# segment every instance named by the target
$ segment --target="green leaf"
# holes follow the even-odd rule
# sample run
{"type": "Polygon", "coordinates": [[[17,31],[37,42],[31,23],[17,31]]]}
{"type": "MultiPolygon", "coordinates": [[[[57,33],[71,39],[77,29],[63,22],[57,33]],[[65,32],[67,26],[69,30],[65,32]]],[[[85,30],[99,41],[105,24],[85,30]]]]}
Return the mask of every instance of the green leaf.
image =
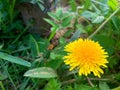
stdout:
{"type": "Polygon", "coordinates": [[[110,89],[106,82],[99,82],[99,86],[100,90],[110,90],[110,89]]]}
{"type": "Polygon", "coordinates": [[[52,52],[50,54],[50,58],[53,59],[55,59],[58,55],[56,53],[52,52]]]}
{"type": "Polygon", "coordinates": [[[115,74],[115,79],[119,81],[120,79],[120,72],[119,72],[115,74]]]}
{"type": "Polygon", "coordinates": [[[59,26],[52,20],[44,18],[44,20],[53,26],[59,26]]]}
{"type": "Polygon", "coordinates": [[[56,32],[59,27],[52,27],[51,29],[51,33],[48,40],[50,41],[54,36],[56,32]]]}
{"type": "Polygon", "coordinates": [[[80,84],[82,85],[76,85],[75,90],[100,90],[96,87],[89,87],[91,86],[80,84]]]}
{"type": "Polygon", "coordinates": [[[94,23],[100,23],[104,20],[104,16],[98,16],[91,22],[94,23]]]}
{"type": "Polygon", "coordinates": [[[58,69],[63,62],[63,60],[57,59],[53,60],[51,60],[46,63],[47,66],[53,68],[54,69],[58,69]]]}
{"type": "Polygon", "coordinates": [[[64,18],[62,21],[62,27],[66,27],[70,25],[71,24],[72,16],[71,16],[64,18]]]}
{"type": "Polygon", "coordinates": [[[95,19],[98,15],[99,14],[89,11],[84,11],[81,15],[89,20],[94,21],[92,20],[96,20],[95,19]]]}
{"type": "Polygon", "coordinates": [[[48,15],[53,19],[59,21],[60,20],[54,13],[48,12],[48,15]]]}
{"type": "Polygon", "coordinates": [[[91,0],[85,0],[85,2],[84,6],[85,10],[89,8],[91,4],[91,0]]]}
{"type": "Polygon", "coordinates": [[[57,77],[57,75],[55,71],[51,68],[45,67],[39,67],[41,68],[37,68],[29,70],[26,72],[25,72],[24,76],[30,77],[33,78],[52,78],[57,77]]]}
{"type": "Polygon", "coordinates": [[[21,0],[19,1],[25,2],[29,2],[33,4],[39,3],[43,4],[44,2],[41,0],[21,0]]]}
{"type": "Polygon", "coordinates": [[[70,16],[72,16],[73,17],[71,12],[67,12],[63,14],[61,18],[62,20],[70,16]]]}
{"type": "Polygon", "coordinates": [[[109,61],[108,66],[113,69],[115,65],[116,66],[119,62],[119,59],[117,58],[115,57],[117,56],[113,56],[109,58],[108,61],[109,61]]]}
{"type": "Polygon", "coordinates": [[[76,11],[77,6],[77,2],[76,4],[75,0],[70,0],[69,3],[72,10],[72,11],[76,11]]]}
{"type": "Polygon", "coordinates": [[[65,38],[61,37],[59,40],[59,43],[63,45],[67,42],[66,41],[65,38]]]}
{"type": "Polygon", "coordinates": [[[108,4],[111,8],[112,10],[116,10],[117,9],[119,5],[117,0],[108,0],[108,4]]]}
{"type": "Polygon", "coordinates": [[[64,89],[67,90],[75,90],[71,87],[73,86],[67,85],[68,86],[64,89]]]}
{"type": "Polygon", "coordinates": [[[37,4],[42,11],[45,9],[44,5],[43,5],[39,2],[37,2],[37,4]]]}
{"type": "Polygon", "coordinates": [[[70,39],[70,41],[73,41],[79,38],[80,36],[81,31],[79,30],[77,30],[70,39]]]}
{"type": "Polygon", "coordinates": [[[39,50],[39,46],[37,42],[33,36],[31,34],[30,37],[30,45],[32,57],[34,58],[39,55],[40,51],[39,50]]]}
{"type": "Polygon", "coordinates": [[[65,36],[65,38],[70,36],[71,34],[72,32],[73,34],[73,30],[69,29],[71,30],[68,30],[63,36],[64,38],[65,36]]]}
{"type": "Polygon", "coordinates": [[[120,90],[120,86],[118,87],[117,87],[113,89],[110,90],[120,90]]]}
{"type": "Polygon", "coordinates": [[[56,79],[50,79],[50,80],[43,90],[62,90],[60,88],[61,84],[59,82],[58,83],[56,79]]]}
{"type": "Polygon", "coordinates": [[[5,73],[1,73],[0,71],[0,81],[7,79],[8,77],[5,73]]]}
{"type": "Polygon", "coordinates": [[[1,44],[0,42],[0,50],[3,48],[4,44],[4,43],[1,44]]]}
{"type": "Polygon", "coordinates": [[[0,52],[0,58],[11,62],[14,63],[25,66],[30,67],[31,67],[31,63],[28,62],[20,58],[10,55],[9,54],[0,52]]]}
{"type": "Polygon", "coordinates": [[[113,38],[105,36],[106,35],[95,35],[94,38],[94,40],[98,41],[101,45],[102,47],[103,45],[103,48],[107,51],[109,55],[112,55],[113,54],[115,50],[113,46],[115,45],[115,40],[113,38]]]}
{"type": "Polygon", "coordinates": [[[61,18],[62,14],[63,14],[62,9],[63,8],[58,8],[56,11],[55,15],[59,18],[61,18]]]}
{"type": "Polygon", "coordinates": [[[113,25],[115,26],[116,30],[120,31],[120,18],[116,17],[118,16],[113,16],[112,19],[113,25]]]}
{"type": "Polygon", "coordinates": [[[40,50],[40,52],[42,52],[46,51],[49,45],[50,44],[48,40],[43,38],[40,38],[38,42],[40,50]]]}
{"type": "Polygon", "coordinates": [[[12,51],[12,53],[16,53],[27,50],[28,49],[30,49],[30,47],[21,46],[16,50],[12,51]]]}

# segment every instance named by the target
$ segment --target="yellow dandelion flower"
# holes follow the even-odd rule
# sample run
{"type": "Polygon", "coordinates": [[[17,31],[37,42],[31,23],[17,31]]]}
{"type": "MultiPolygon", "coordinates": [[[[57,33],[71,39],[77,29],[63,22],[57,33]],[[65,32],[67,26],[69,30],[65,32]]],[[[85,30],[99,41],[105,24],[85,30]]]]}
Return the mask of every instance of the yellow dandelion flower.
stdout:
{"type": "Polygon", "coordinates": [[[106,52],[105,51],[102,46],[99,46],[101,45],[97,42],[93,42],[95,41],[88,39],[84,39],[84,40],[80,38],[80,39],[74,41],[69,43],[69,44],[65,46],[65,50],[67,53],[67,55],[63,57],[66,60],[64,61],[65,63],[66,64],[70,66],[70,71],[76,68],[80,69],[79,70],[79,75],[84,75],[86,76],[92,72],[95,76],[102,77],[99,75],[104,73],[102,69],[104,66],[106,69],[106,66],[107,68],[106,63],[108,63],[107,59],[106,58],[108,57],[108,53],[106,52]]]}

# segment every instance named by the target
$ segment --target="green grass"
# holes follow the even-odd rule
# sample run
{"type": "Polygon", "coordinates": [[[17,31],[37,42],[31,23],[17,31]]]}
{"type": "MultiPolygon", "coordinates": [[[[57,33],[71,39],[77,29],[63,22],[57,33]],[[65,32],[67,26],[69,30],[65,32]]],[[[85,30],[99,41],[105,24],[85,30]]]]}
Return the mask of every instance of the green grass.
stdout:
{"type": "MultiPolygon", "coordinates": [[[[51,32],[48,37],[41,36],[38,34],[28,33],[29,29],[32,25],[32,23],[27,26],[25,26],[23,21],[21,20],[19,12],[15,6],[23,0],[18,1],[16,0],[0,0],[0,90],[119,90],[120,84],[120,65],[119,67],[120,61],[120,8],[119,3],[115,0],[92,0],[84,1],[80,0],[82,4],[80,4],[74,0],[70,0],[69,4],[70,6],[68,11],[64,11],[63,7],[58,8],[58,6],[54,12],[49,12],[48,14],[50,18],[43,19],[49,24],[51,25],[51,32]],[[79,76],[77,70],[69,71],[69,67],[64,64],[63,56],[67,54],[64,50],[64,46],[69,42],[78,39],[79,37],[83,37],[92,39],[99,42],[104,48],[108,53],[109,55],[108,59],[109,63],[107,64],[108,68],[104,69],[104,74],[99,79],[91,74],[87,77],[83,76],[79,76]],[[57,32],[65,32],[61,34],[57,32]],[[56,40],[56,35],[58,36],[57,41],[56,40]],[[84,7],[80,6],[84,5],[84,7]]],[[[35,2],[41,4],[41,0],[39,2],[35,2]]],[[[41,27],[46,27],[45,25],[41,27]]],[[[32,0],[26,1],[29,2],[32,0]]]]}

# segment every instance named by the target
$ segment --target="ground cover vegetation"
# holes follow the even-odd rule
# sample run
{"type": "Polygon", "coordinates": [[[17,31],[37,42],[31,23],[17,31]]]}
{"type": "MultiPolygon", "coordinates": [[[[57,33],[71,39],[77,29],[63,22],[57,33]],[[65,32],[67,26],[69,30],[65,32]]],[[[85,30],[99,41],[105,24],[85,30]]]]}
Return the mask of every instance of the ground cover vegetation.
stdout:
{"type": "Polygon", "coordinates": [[[120,0],[0,0],[0,90],[120,90],[120,29],[120,0]]]}

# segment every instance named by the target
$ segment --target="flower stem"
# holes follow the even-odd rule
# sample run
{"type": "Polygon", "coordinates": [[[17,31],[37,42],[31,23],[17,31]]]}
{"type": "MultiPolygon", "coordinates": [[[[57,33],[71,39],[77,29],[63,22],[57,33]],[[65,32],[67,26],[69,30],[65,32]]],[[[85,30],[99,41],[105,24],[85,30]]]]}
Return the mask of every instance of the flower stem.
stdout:
{"type": "Polygon", "coordinates": [[[95,87],[94,86],[89,77],[87,77],[88,83],[89,83],[91,87],[95,87]]]}
{"type": "Polygon", "coordinates": [[[120,7],[118,7],[106,20],[96,29],[97,30],[93,32],[88,38],[92,38],[95,34],[99,32],[106,23],[120,10],[120,7]]]}

